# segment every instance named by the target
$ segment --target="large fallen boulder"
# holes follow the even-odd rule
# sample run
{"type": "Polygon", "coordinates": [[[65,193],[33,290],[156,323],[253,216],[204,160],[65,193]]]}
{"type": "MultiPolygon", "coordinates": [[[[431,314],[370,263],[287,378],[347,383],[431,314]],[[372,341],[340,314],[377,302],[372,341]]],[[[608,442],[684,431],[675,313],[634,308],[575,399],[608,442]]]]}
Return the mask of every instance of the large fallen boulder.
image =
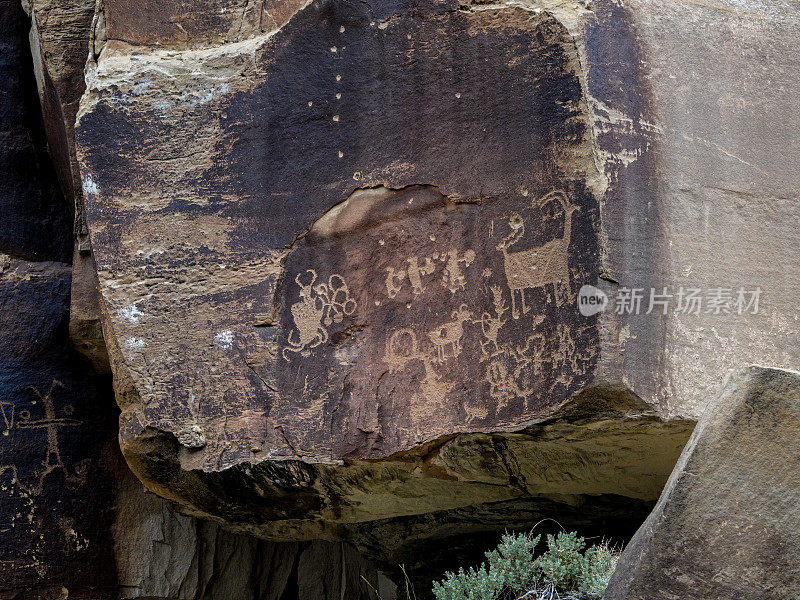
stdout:
{"type": "Polygon", "coordinates": [[[799,89],[795,55],[797,14],[783,5],[740,11],[739,3],[565,2],[388,1],[208,2],[197,12],[174,0],[149,14],[142,2],[107,0],[95,22],[106,22],[105,38],[96,34],[76,127],[76,142],[104,312],[103,320],[121,413],[121,446],[130,466],[149,488],[190,511],[274,539],[355,539],[376,522],[421,523],[432,513],[441,519],[391,539],[416,540],[479,505],[501,508],[519,500],[576,506],[592,495],[653,503],[716,380],[756,348],[767,363],[788,366],[800,357],[794,318],[799,279],[785,259],[796,246],[798,172],[800,154],[786,132],[799,123],[792,107],[799,89]],[[580,311],[576,303],[585,284],[613,298],[606,311],[580,311]],[[687,290],[709,304],[686,306],[687,290]],[[779,157],[766,140],[765,131],[778,140],[779,157]]]}
{"type": "Polygon", "coordinates": [[[737,597],[752,600],[793,600],[800,597],[800,501],[800,373],[752,366],[730,374],[720,395],[710,403],[682,454],[654,510],[627,546],[604,596],[605,600],[652,600],[658,598],[674,600],[729,600],[737,597]]]}

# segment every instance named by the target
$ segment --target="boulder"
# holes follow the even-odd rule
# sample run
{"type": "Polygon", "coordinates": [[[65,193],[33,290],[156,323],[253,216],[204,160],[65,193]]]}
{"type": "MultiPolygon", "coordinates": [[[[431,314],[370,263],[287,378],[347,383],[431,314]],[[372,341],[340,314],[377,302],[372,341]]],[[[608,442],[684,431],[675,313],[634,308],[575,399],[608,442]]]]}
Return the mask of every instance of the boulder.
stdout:
{"type": "Polygon", "coordinates": [[[107,1],[95,20],[106,23],[107,40],[87,63],[87,86],[76,124],[77,151],[102,301],[102,317],[121,415],[121,448],[136,475],[152,490],[190,511],[272,539],[344,539],[372,548],[368,524],[397,522],[397,545],[381,557],[405,555],[401,545],[431,534],[424,515],[437,514],[439,524],[516,502],[574,507],[597,495],[630,503],[654,501],[716,380],[757,348],[767,363],[788,367],[800,358],[794,314],[800,283],[789,263],[800,215],[796,201],[800,151],[787,132],[795,122],[797,15],[787,3],[740,9],[740,2],[662,4],[643,1],[489,3],[448,0],[413,2],[206,3],[198,12],[172,0],[148,15],[140,2],[107,1]],[[677,304],[688,288],[729,294],[717,310],[686,311],[677,304]],[[583,286],[612,298],[606,310],[584,315],[576,304],[583,286]],[[760,304],[735,309],[738,290],[762,293],[760,304]],[[637,310],[625,310],[625,292],[644,295],[637,310]],[[647,305],[655,292],[670,297],[672,306],[647,305]],[[780,152],[765,141],[775,133],[780,152]]]}
{"type": "MultiPolygon", "coordinates": [[[[72,256],[59,259],[73,264],[70,322],[70,336],[79,352],[88,358],[97,372],[110,373],[100,320],[99,292],[86,221],[82,189],[75,150],[74,125],[79,103],[85,89],[84,69],[88,55],[98,53],[104,41],[105,29],[102,10],[95,16],[96,0],[24,0],[22,4],[31,20],[18,28],[18,33],[28,39],[26,55],[32,55],[33,61],[25,74],[37,84],[30,91],[38,94],[49,158],[43,161],[55,173],[65,200],[65,205],[51,204],[51,209],[58,208],[64,213],[73,234],[55,236],[43,235],[31,236],[32,239],[56,241],[72,256]]],[[[37,104],[31,96],[24,106],[31,108],[37,104]]]]}
{"type": "Polygon", "coordinates": [[[660,598],[675,600],[748,598],[754,600],[794,599],[800,596],[800,537],[796,528],[800,518],[800,474],[797,468],[800,457],[800,372],[751,366],[731,373],[718,397],[710,402],[677,464],[655,508],[625,549],[604,596],[605,600],[648,600],[660,598]]]}

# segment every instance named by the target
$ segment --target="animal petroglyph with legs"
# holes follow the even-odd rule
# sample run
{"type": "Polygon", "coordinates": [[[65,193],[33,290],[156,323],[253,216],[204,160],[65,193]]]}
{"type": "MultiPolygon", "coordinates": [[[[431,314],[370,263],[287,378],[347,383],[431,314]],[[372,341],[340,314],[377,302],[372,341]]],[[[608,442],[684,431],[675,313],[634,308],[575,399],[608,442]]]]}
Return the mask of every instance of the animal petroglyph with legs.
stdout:
{"type": "Polygon", "coordinates": [[[428,332],[428,337],[436,348],[439,361],[443,363],[446,358],[446,352],[448,347],[452,353],[453,358],[457,357],[462,350],[461,339],[464,333],[463,328],[464,323],[471,320],[472,314],[468,309],[467,304],[461,304],[460,308],[452,312],[451,317],[453,321],[444,323],[436,327],[428,332]]]}
{"type": "Polygon", "coordinates": [[[512,317],[517,320],[520,314],[516,301],[516,294],[519,294],[523,315],[531,309],[525,304],[525,290],[540,288],[552,285],[557,303],[561,304],[570,294],[569,246],[571,236],[572,214],[581,208],[570,203],[565,193],[561,191],[553,191],[539,200],[539,205],[543,206],[553,200],[557,200],[563,208],[564,222],[563,235],[540,246],[518,251],[512,251],[508,249],[518,243],[524,234],[524,222],[521,216],[515,212],[510,215],[509,220],[510,233],[496,247],[503,255],[505,272],[512,299],[512,317]]]}

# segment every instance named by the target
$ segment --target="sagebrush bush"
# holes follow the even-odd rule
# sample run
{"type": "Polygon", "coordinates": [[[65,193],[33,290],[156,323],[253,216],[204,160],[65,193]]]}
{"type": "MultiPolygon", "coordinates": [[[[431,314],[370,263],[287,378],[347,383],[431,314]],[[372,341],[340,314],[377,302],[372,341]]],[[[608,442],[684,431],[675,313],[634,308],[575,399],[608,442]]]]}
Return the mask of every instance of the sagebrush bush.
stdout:
{"type": "Polygon", "coordinates": [[[535,549],[542,536],[528,534],[505,534],[497,548],[486,553],[486,562],[477,568],[459,569],[458,573],[447,573],[443,581],[434,583],[433,592],[438,600],[496,600],[515,599],[524,596],[526,600],[536,600],[542,597],[580,599],[601,597],[616,564],[618,554],[606,544],[591,547],[583,552],[586,546],[584,538],[578,536],[576,532],[562,532],[555,536],[547,535],[547,550],[535,559],[535,549]]]}

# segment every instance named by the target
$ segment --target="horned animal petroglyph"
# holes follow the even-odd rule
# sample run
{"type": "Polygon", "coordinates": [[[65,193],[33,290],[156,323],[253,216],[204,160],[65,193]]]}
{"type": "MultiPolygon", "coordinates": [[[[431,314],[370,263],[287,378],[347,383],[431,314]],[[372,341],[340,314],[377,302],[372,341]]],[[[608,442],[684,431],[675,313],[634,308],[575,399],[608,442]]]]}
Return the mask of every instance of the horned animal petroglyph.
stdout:
{"type": "Polygon", "coordinates": [[[510,247],[518,243],[524,234],[524,222],[521,216],[515,212],[510,215],[509,224],[512,232],[495,247],[503,253],[505,273],[512,297],[512,317],[517,320],[520,314],[516,304],[516,294],[519,294],[523,315],[531,309],[525,305],[525,291],[534,288],[543,288],[552,284],[556,301],[560,304],[562,299],[569,296],[570,282],[570,273],[568,261],[568,252],[571,236],[572,214],[580,207],[570,204],[565,192],[555,191],[541,198],[538,205],[543,206],[551,200],[558,200],[563,208],[564,220],[563,234],[561,238],[557,238],[540,246],[518,251],[509,251],[510,247]]]}
{"type": "Polygon", "coordinates": [[[450,349],[454,358],[460,354],[462,348],[461,343],[461,339],[463,335],[463,324],[471,319],[472,315],[466,304],[461,304],[460,308],[452,312],[451,317],[453,321],[444,323],[433,329],[428,332],[428,337],[437,349],[438,358],[440,362],[444,362],[446,355],[446,349],[450,349]]]}

